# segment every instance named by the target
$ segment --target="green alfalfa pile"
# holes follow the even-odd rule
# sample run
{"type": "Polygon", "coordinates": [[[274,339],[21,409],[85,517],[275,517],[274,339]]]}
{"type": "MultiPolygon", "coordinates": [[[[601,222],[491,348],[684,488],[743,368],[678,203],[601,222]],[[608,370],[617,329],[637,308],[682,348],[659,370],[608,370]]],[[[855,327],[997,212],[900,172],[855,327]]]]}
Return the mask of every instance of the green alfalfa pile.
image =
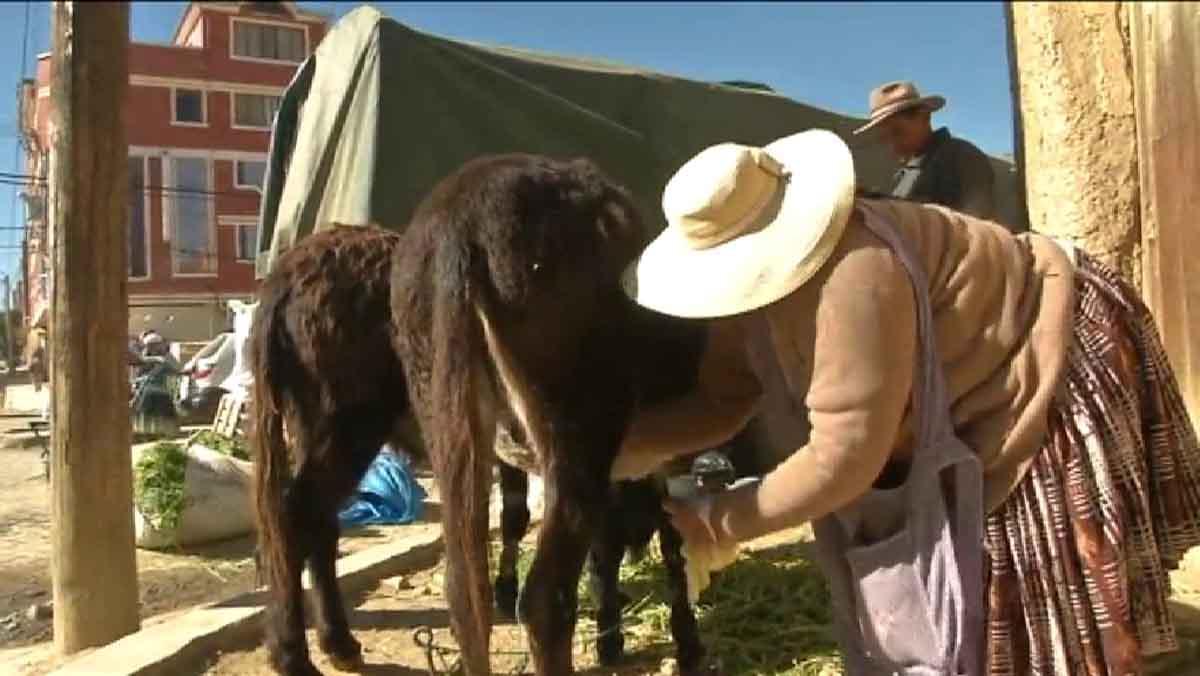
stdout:
{"type": "Polygon", "coordinates": [[[250,455],[244,442],[238,439],[230,438],[209,430],[203,430],[194,434],[189,440],[189,444],[194,443],[230,456],[240,460],[250,461],[250,455]]]}
{"type": "MultiPolygon", "coordinates": [[[[702,639],[711,655],[720,659],[725,673],[760,676],[841,676],[843,669],[831,627],[830,600],[825,581],[815,563],[808,558],[803,544],[788,544],[758,551],[744,551],[736,563],[714,575],[712,584],[702,595],[695,609],[702,639]]],[[[665,568],[655,541],[644,559],[621,567],[621,590],[633,600],[622,614],[627,653],[633,660],[639,656],[671,657],[675,653],[670,631],[670,610],[665,568]]],[[[594,605],[587,588],[587,576],[581,580],[577,643],[587,644],[596,631],[592,610],[594,605]]],[[[518,564],[519,577],[524,580],[532,558],[532,549],[523,546],[518,564]]],[[[492,561],[498,560],[498,547],[493,549],[492,561]]]]}
{"type": "Polygon", "coordinates": [[[185,489],[185,478],[188,459],[187,450],[193,443],[201,445],[220,453],[248,461],[249,455],[243,444],[209,431],[203,431],[189,438],[186,443],[170,442],[158,442],[142,453],[134,468],[134,499],[139,510],[157,530],[164,532],[174,532],[179,526],[186,502],[185,489]]]}
{"type": "Polygon", "coordinates": [[[139,511],[160,531],[173,532],[178,528],[185,504],[184,483],[188,456],[183,445],[175,442],[158,442],[145,451],[138,460],[134,468],[134,499],[139,511]]]}

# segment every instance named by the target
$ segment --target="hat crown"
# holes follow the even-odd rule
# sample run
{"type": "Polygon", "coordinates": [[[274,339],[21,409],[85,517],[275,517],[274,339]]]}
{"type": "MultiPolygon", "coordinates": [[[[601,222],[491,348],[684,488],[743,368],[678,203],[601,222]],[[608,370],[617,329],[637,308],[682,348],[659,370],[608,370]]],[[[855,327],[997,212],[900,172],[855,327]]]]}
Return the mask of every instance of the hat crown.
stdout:
{"type": "Polygon", "coordinates": [[[921,98],[921,94],[914,83],[907,81],[892,81],[879,86],[871,92],[869,102],[872,111],[901,102],[917,100],[921,98]]]}
{"type": "Polygon", "coordinates": [[[782,164],[763,150],[733,143],[724,143],[707,148],[683,165],[668,182],[663,194],[662,207],[669,226],[677,228],[680,235],[694,248],[701,249],[716,246],[737,236],[752,223],[773,196],[785,174],[782,164]]]}

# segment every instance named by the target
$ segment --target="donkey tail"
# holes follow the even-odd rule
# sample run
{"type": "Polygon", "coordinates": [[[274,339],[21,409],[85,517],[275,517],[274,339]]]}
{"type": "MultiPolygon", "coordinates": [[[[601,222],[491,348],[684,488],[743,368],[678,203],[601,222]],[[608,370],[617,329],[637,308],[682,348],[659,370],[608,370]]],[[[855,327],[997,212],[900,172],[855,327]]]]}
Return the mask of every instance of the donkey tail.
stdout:
{"type": "Polygon", "coordinates": [[[286,564],[290,546],[284,501],[286,488],[290,473],[288,448],[285,441],[282,406],[283,393],[278,379],[284,366],[285,357],[289,348],[284,332],[283,313],[288,297],[286,290],[273,290],[264,287],[263,299],[256,310],[250,337],[249,364],[254,377],[253,391],[251,437],[255,451],[255,513],[258,536],[260,563],[264,567],[268,584],[277,593],[286,593],[293,583],[293,569],[286,564]]]}
{"type": "Polygon", "coordinates": [[[461,268],[448,275],[440,275],[432,315],[432,358],[428,408],[430,455],[436,471],[441,496],[447,563],[445,591],[451,610],[452,625],[462,652],[467,676],[486,676],[491,673],[488,656],[492,615],[492,588],[488,575],[488,551],[489,490],[491,486],[491,441],[495,426],[486,426],[480,401],[488,384],[480,368],[486,349],[466,282],[468,263],[461,258],[454,262],[461,268]]]}

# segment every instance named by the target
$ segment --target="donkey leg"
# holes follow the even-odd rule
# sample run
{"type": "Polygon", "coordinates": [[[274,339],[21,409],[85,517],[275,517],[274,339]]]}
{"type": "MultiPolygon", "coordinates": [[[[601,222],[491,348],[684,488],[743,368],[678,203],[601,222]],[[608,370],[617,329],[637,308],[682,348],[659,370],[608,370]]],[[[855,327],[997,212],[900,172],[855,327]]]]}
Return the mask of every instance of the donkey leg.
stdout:
{"type": "Polygon", "coordinates": [[[287,532],[281,540],[283,544],[283,562],[287,569],[280,578],[283,587],[273,583],[271,591],[273,597],[267,612],[266,638],[271,664],[277,673],[287,676],[320,676],[320,671],[311,663],[306,641],[302,581],[303,564],[312,548],[311,536],[315,523],[309,506],[315,494],[310,484],[302,477],[298,477],[286,491],[282,507],[282,526],[287,532]]]}
{"type": "Polygon", "coordinates": [[[568,676],[573,673],[572,644],[578,608],[578,584],[590,544],[591,518],[603,504],[600,499],[586,500],[585,495],[598,492],[579,485],[585,481],[568,482],[547,477],[545,510],[535,557],[525,583],[525,588],[519,599],[519,616],[528,629],[529,643],[536,675],[568,676]]]}
{"type": "Polygon", "coordinates": [[[319,646],[337,669],[349,671],[360,666],[362,659],[361,646],[351,633],[342,595],[337,583],[336,569],[337,547],[340,531],[335,507],[322,510],[318,528],[314,533],[314,547],[309,559],[309,566],[316,598],[315,616],[319,646]]]}
{"type": "Polygon", "coordinates": [[[714,665],[706,663],[706,650],[700,638],[699,628],[688,596],[685,560],[682,554],[682,538],[664,514],[659,531],[660,547],[667,573],[671,610],[670,625],[677,652],[677,661],[682,676],[698,676],[718,673],[714,665]]]}
{"type": "Polygon", "coordinates": [[[501,618],[515,621],[519,586],[517,567],[520,542],[527,533],[530,520],[528,505],[528,477],[525,472],[502,463],[499,467],[502,502],[501,523],[502,547],[495,584],[496,607],[501,618]]]}
{"type": "Polygon", "coordinates": [[[309,565],[316,599],[315,618],[319,646],[339,670],[353,670],[362,664],[362,646],[352,635],[344,602],[337,580],[336,569],[337,549],[340,533],[337,510],[354,491],[379,451],[384,437],[381,431],[390,418],[385,411],[360,410],[350,414],[343,413],[333,420],[333,432],[324,457],[330,459],[319,468],[322,484],[322,499],[311,506],[317,514],[309,565]]]}
{"type": "Polygon", "coordinates": [[[621,615],[625,602],[619,587],[619,571],[626,549],[621,526],[615,509],[611,507],[601,513],[602,522],[598,526],[593,540],[589,559],[590,577],[589,583],[596,608],[595,617],[598,635],[596,642],[597,657],[600,664],[608,667],[620,662],[624,654],[624,639],[622,631],[621,615]]]}

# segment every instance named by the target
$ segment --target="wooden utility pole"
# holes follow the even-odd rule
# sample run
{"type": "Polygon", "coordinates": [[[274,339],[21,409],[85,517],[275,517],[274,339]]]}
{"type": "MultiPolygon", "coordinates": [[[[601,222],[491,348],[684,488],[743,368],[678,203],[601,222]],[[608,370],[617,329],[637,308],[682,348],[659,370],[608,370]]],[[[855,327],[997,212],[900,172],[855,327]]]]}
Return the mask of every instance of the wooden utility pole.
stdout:
{"type": "Polygon", "coordinates": [[[54,2],[52,6],[52,144],[50,182],[51,228],[55,231],[52,255],[52,308],[49,351],[52,362],[52,510],[54,630],[55,645],[64,655],[107,643],[139,629],[138,596],[132,506],[131,436],[126,365],[127,303],[127,143],[121,110],[128,86],[129,4],[110,2],[54,2]]]}
{"type": "Polygon", "coordinates": [[[3,280],[3,291],[5,295],[4,303],[5,319],[4,326],[6,342],[6,350],[7,368],[11,374],[15,369],[14,354],[14,338],[12,316],[12,296],[9,275],[4,275],[3,280]]]}

